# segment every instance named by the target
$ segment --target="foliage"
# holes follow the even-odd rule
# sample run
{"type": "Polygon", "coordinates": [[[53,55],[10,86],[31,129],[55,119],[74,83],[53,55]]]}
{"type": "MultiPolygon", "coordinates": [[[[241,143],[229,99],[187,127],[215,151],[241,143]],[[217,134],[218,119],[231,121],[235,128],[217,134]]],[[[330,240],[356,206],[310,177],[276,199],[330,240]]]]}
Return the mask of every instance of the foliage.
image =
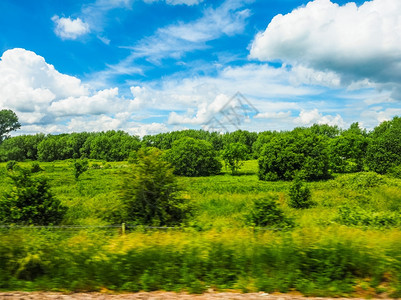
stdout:
{"type": "Polygon", "coordinates": [[[43,170],[40,166],[38,162],[33,162],[31,165],[31,173],[37,173],[43,171],[43,170]]]}
{"type": "Polygon", "coordinates": [[[309,208],[314,205],[314,204],[311,198],[311,192],[308,186],[297,176],[296,176],[291,186],[290,185],[289,193],[290,199],[289,206],[295,208],[299,209],[309,208]]]}
{"type": "Polygon", "coordinates": [[[61,232],[30,230],[18,230],[5,233],[0,231],[0,287],[7,290],[41,289],[71,291],[93,291],[106,290],[122,291],[159,290],[201,292],[211,285],[216,289],[239,289],[252,292],[263,291],[267,293],[297,291],[310,296],[322,296],[355,297],[355,293],[361,296],[360,284],[372,291],[375,298],[382,293],[395,295],[400,292],[400,232],[389,231],[385,234],[354,229],[342,230],[337,227],[332,229],[314,229],[280,232],[241,230],[237,231],[185,232],[170,231],[160,232],[134,232],[121,236],[103,231],[81,232],[72,235],[61,232]]]}
{"type": "Polygon", "coordinates": [[[11,161],[8,161],[6,165],[6,169],[7,171],[11,171],[15,169],[14,168],[17,166],[17,162],[13,160],[9,160],[11,161]]]}
{"type": "Polygon", "coordinates": [[[385,227],[391,227],[395,226],[400,225],[401,221],[398,213],[393,212],[391,213],[389,212],[371,211],[358,208],[352,208],[348,205],[344,205],[339,207],[338,212],[337,222],[349,226],[368,226],[380,228],[385,227]]]}
{"type": "Polygon", "coordinates": [[[162,159],[162,152],[154,147],[150,149],[140,149],[138,152],[138,160],[126,176],[122,190],[122,198],[125,206],[125,210],[123,214],[124,221],[143,225],[162,226],[180,225],[186,218],[189,211],[189,206],[186,200],[180,192],[177,182],[170,164],[162,159]]]}
{"type": "Polygon", "coordinates": [[[292,180],[298,172],[307,180],[312,180],[325,179],[329,177],[329,161],[327,147],[327,141],[325,137],[311,133],[308,129],[297,129],[296,130],[278,135],[273,137],[264,147],[258,161],[259,165],[259,179],[272,181],[281,180],[292,180]]]}
{"type": "Polygon", "coordinates": [[[358,172],[363,170],[364,163],[366,151],[368,144],[368,139],[366,131],[360,129],[358,123],[353,123],[348,130],[343,131],[341,134],[335,137],[330,140],[329,144],[331,163],[331,167],[334,172],[345,173],[358,172]]]}
{"type": "Polygon", "coordinates": [[[385,121],[375,128],[371,135],[371,139],[372,139],[367,148],[366,158],[366,162],[370,170],[374,171],[381,174],[384,174],[391,170],[394,166],[401,165],[401,117],[395,117],[390,121],[385,121]]]}
{"type": "Polygon", "coordinates": [[[0,161],[8,161],[10,160],[23,161],[28,159],[33,160],[37,160],[38,158],[37,151],[37,147],[40,142],[45,138],[45,134],[37,134],[35,135],[24,135],[8,138],[0,144],[0,161]]]}
{"type": "Polygon", "coordinates": [[[109,161],[121,161],[127,159],[132,151],[137,151],[140,147],[140,142],[138,137],[132,136],[122,131],[109,131],[105,132],[97,133],[91,135],[85,142],[80,150],[83,157],[94,159],[99,159],[109,161]]]}
{"type": "Polygon", "coordinates": [[[238,143],[230,143],[229,145],[225,147],[222,153],[222,157],[225,162],[226,166],[230,168],[233,175],[236,174],[243,164],[243,161],[246,159],[247,155],[247,148],[244,144],[238,143]]]}
{"type": "Polygon", "coordinates": [[[19,129],[22,125],[19,123],[17,115],[11,110],[3,109],[4,110],[0,110],[0,144],[7,138],[9,137],[8,133],[15,130],[19,129]]]}
{"type": "Polygon", "coordinates": [[[0,221],[5,224],[44,225],[53,225],[58,224],[62,221],[66,208],[62,206],[59,200],[54,197],[50,190],[48,180],[44,177],[33,177],[29,169],[18,168],[18,170],[9,172],[8,175],[14,185],[12,190],[5,193],[0,201],[0,221]]]}
{"type": "Polygon", "coordinates": [[[240,144],[245,145],[246,149],[247,149],[246,153],[251,153],[254,142],[258,139],[258,134],[254,132],[250,132],[245,130],[237,130],[233,132],[228,132],[223,135],[222,137],[224,148],[226,148],[231,144],[239,143],[240,144]]]}
{"type": "Polygon", "coordinates": [[[260,198],[255,200],[252,208],[247,216],[247,220],[248,224],[255,226],[262,227],[270,227],[282,229],[283,228],[289,228],[294,226],[293,220],[287,217],[279,206],[274,196],[272,195],[267,195],[266,197],[260,198]]]}
{"type": "Polygon", "coordinates": [[[74,175],[76,180],[78,180],[79,176],[88,170],[89,166],[88,160],[86,159],[78,159],[80,160],[75,160],[73,165],[74,169],[74,175]]]}
{"type": "Polygon", "coordinates": [[[165,155],[166,159],[174,168],[174,174],[192,177],[197,176],[207,176],[217,174],[221,171],[222,166],[217,157],[217,153],[209,142],[188,137],[186,137],[174,142],[172,147],[165,155]]]}

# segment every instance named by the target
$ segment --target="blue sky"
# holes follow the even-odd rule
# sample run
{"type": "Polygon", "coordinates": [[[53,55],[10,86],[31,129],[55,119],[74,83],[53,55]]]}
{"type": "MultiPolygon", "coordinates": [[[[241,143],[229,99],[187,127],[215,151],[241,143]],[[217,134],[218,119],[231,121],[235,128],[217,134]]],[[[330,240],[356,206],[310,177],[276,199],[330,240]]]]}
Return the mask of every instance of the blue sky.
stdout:
{"type": "Polygon", "coordinates": [[[132,134],[141,135],[190,128],[215,129],[205,126],[214,116],[224,123],[221,112],[223,107],[239,108],[238,97],[230,102],[232,96],[239,92],[246,98],[246,104],[253,108],[252,114],[243,117],[236,126],[224,126],[228,131],[238,128],[254,131],[291,129],[298,126],[309,126],[315,123],[335,125],[346,128],[355,120],[368,129],[401,113],[401,20],[401,2],[397,0],[348,1],[242,0],[211,1],[203,0],[97,0],[91,1],[3,0],[0,4],[0,109],[12,109],[17,113],[23,126],[18,134],[78,132],[82,131],[125,130],[132,134]]]}

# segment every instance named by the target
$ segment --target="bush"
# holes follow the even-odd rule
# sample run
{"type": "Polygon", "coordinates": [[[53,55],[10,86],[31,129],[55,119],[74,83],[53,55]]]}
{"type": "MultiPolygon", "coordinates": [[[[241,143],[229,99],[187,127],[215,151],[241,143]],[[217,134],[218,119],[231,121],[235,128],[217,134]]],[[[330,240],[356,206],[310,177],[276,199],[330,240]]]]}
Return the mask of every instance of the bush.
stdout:
{"type": "Polygon", "coordinates": [[[61,222],[66,211],[65,207],[61,205],[60,201],[54,197],[50,190],[47,178],[43,177],[33,177],[30,170],[21,168],[16,172],[13,171],[8,173],[9,178],[14,182],[14,188],[10,191],[5,193],[0,201],[0,222],[7,224],[40,225],[55,225],[61,222]]]}
{"type": "Polygon", "coordinates": [[[80,159],[75,161],[73,167],[74,165],[74,175],[76,180],[78,180],[79,176],[88,170],[88,161],[86,159],[82,160],[80,159]]]}
{"type": "Polygon", "coordinates": [[[40,166],[38,162],[33,162],[31,165],[31,172],[33,173],[37,173],[43,171],[43,170],[40,166]]]}
{"type": "Polygon", "coordinates": [[[221,171],[222,165],[217,157],[217,153],[209,142],[188,137],[185,137],[174,142],[172,148],[168,150],[165,156],[166,160],[171,163],[174,168],[174,174],[179,175],[192,177],[199,176],[207,176],[217,174],[221,171]]]}
{"type": "Polygon", "coordinates": [[[290,188],[289,193],[290,199],[289,206],[295,208],[310,208],[314,204],[312,200],[311,199],[311,193],[309,187],[298,177],[296,177],[293,182],[293,183],[290,188]]]}
{"type": "Polygon", "coordinates": [[[247,217],[247,223],[254,226],[263,227],[273,227],[286,228],[293,227],[294,223],[292,219],[286,217],[282,209],[278,205],[278,204],[274,198],[274,196],[270,196],[260,199],[256,199],[250,212],[247,217]]]}
{"type": "Polygon", "coordinates": [[[132,222],[136,224],[156,226],[168,226],[181,224],[186,218],[189,211],[189,205],[182,196],[175,177],[173,173],[173,168],[167,162],[162,159],[162,152],[155,148],[150,149],[140,149],[138,152],[138,159],[137,163],[133,165],[131,171],[126,175],[122,189],[122,198],[125,209],[123,213],[123,221],[128,222],[132,222]]]}
{"type": "Polygon", "coordinates": [[[17,162],[13,160],[9,161],[8,161],[6,165],[6,170],[10,171],[15,170],[13,169],[17,166],[17,162]]]}

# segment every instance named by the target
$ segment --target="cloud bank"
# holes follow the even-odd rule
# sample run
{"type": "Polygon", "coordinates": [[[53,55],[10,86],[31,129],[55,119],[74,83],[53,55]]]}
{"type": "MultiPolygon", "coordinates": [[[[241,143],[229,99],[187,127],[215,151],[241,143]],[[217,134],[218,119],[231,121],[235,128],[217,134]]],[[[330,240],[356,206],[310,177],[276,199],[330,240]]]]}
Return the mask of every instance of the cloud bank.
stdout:
{"type": "Polygon", "coordinates": [[[316,0],[310,2],[305,6],[299,8],[286,15],[278,15],[274,17],[264,32],[259,33],[255,38],[251,46],[250,57],[263,61],[279,61],[296,66],[302,66],[324,72],[333,72],[339,76],[342,84],[347,86],[352,85],[356,86],[373,85],[379,88],[392,90],[395,96],[401,99],[401,17],[401,1],[395,0],[378,0],[368,1],[358,7],[355,3],[351,2],[341,6],[328,0],[316,0]]]}

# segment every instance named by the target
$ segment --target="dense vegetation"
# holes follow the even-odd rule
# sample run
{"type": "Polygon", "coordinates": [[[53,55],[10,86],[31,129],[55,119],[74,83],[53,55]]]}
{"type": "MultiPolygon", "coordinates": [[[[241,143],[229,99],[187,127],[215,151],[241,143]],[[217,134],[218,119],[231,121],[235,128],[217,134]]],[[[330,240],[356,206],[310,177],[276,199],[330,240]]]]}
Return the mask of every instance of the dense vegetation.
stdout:
{"type": "Polygon", "coordinates": [[[209,288],[249,291],[284,292],[296,290],[308,295],[392,296],[401,297],[401,171],[399,158],[401,119],[395,118],[367,133],[356,124],[345,130],[326,125],[315,125],[309,128],[297,128],[289,132],[263,132],[258,134],[244,131],[222,134],[191,130],[148,136],[141,140],[124,132],[78,133],[53,136],[37,135],[6,138],[0,146],[0,217],[0,289],[110,290],[129,291],[160,289],[178,291],[201,292],[209,288]],[[58,224],[58,227],[28,227],[33,224],[39,225],[58,224]]]}

